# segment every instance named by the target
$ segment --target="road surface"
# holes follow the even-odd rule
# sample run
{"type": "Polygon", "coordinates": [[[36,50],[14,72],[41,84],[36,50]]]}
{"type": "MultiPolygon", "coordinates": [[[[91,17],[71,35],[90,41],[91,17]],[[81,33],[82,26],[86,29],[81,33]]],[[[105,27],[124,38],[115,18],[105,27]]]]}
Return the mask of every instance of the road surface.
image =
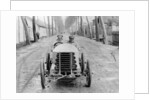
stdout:
{"type": "MultiPolygon", "coordinates": [[[[84,86],[85,78],[81,77],[76,80],[72,83],[68,84],[64,84],[57,82],[52,82],[44,91],[42,88],[40,82],[40,60],[44,57],[45,57],[49,49],[48,49],[56,40],[56,36],[53,36],[49,38],[44,38],[35,43],[32,44],[28,46],[17,49],[16,54],[16,92],[19,93],[87,93],[85,92],[92,93],[118,93],[119,91],[119,51],[118,47],[107,45],[105,45],[90,39],[84,37],[78,36],[75,37],[75,40],[81,49],[84,52],[86,60],[87,58],[88,60],[89,58],[92,75],[92,83],[90,88],[88,88],[84,86]]],[[[64,40],[68,40],[68,35],[64,35],[64,40]]]]}

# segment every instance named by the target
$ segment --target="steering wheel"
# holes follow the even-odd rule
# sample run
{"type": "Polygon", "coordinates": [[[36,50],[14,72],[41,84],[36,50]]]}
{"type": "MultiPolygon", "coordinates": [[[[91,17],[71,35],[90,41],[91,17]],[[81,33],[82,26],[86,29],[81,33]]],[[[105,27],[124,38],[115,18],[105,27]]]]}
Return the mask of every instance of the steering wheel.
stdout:
{"type": "Polygon", "coordinates": [[[62,42],[57,42],[54,44],[54,48],[55,47],[60,44],[62,44],[62,42]]]}

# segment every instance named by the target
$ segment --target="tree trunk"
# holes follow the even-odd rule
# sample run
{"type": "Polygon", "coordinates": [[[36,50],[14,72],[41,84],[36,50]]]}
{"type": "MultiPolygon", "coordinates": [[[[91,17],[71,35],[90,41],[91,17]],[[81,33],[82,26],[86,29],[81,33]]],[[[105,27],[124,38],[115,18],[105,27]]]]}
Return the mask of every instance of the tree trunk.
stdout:
{"type": "Polygon", "coordinates": [[[96,37],[96,41],[99,41],[99,30],[98,25],[99,27],[98,23],[98,19],[96,15],[95,18],[95,31],[96,37]]]}
{"type": "Polygon", "coordinates": [[[54,29],[53,20],[53,16],[51,17],[52,21],[52,36],[54,33],[54,29]]]}
{"type": "Polygon", "coordinates": [[[92,37],[92,33],[89,21],[87,15],[86,17],[86,21],[87,19],[88,27],[90,36],[90,40],[92,37]]]}
{"type": "Polygon", "coordinates": [[[20,17],[18,17],[18,43],[20,43],[20,17]]]}
{"type": "Polygon", "coordinates": [[[84,37],[83,27],[83,23],[82,16],[80,16],[80,27],[81,33],[84,37]]]}
{"type": "Polygon", "coordinates": [[[32,19],[33,32],[34,42],[36,42],[37,41],[36,30],[35,17],[34,15],[32,19]]]}
{"type": "Polygon", "coordinates": [[[48,33],[46,21],[45,16],[43,16],[44,20],[45,28],[47,36],[50,36],[50,34],[48,33]]]}
{"type": "Polygon", "coordinates": [[[80,35],[80,27],[79,16],[77,16],[77,20],[78,26],[77,34],[80,35]]]}
{"type": "Polygon", "coordinates": [[[50,27],[50,23],[49,16],[47,17],[48,21],[48,25],[49,35],[51,35],[50,27]]]}
{"type": "Polygon", "coordinates": [[[107,34],[104,22],[102,16],[98,17],[100,18],[100,22],[103,30],[104,42],[104,44],[108,44],[107,35],[107,34]]]}
{"type": "Polygon", "coordinates": [[[76,36],[78,33],[78,17],[76,17],[76,36]]]}
{"type": "Polygon", "coordinates": [[[26,40],[26,44],[29,45],[30,43],[30,39],[28,29],[26,22],[26,21],[25,17],[21,16],[21,18],[24,28],[26,40]]]}

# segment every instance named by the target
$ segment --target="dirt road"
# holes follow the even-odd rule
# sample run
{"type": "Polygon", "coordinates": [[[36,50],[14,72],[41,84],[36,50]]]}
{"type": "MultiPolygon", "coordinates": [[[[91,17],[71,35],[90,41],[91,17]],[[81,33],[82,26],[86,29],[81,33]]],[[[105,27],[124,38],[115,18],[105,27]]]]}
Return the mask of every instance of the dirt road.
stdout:
{"type": "MultiPolygon", "coordinates": [[[[60,92],[67,93],[87,93],[85,92],[94,93],[114,93],[119,92],[119,49],[116,47],[102,44],[93,40],[88,39],[88,38],[77,36],[76,35],[75,40],[81,49],[85,54],[85,58],[90,60],[90,64],[92,75],[92,84],[90,88],[84,87],[84,84],[85,78],[83,77],[78,78],[74,83],[70,84],[64,84],[57,82],[51,82],[53,83],[49,84],[49,87],[44,90],[42,90],[40,82],[40,74],[39,76],[40,70],[39,71],[40,65],[40,60],[45,56],[48,51],[50,46],[55,42],[56,38],[56,36],[54,36],[49,38],[45,38],[29,46],[23,47],[17,50],[16,55],[16,91],[20,93],[24,92],[31,93],[62,93],[60,92]]],[[[64,35],[64,39],[68,41],[68,35],[64,35]]]]}

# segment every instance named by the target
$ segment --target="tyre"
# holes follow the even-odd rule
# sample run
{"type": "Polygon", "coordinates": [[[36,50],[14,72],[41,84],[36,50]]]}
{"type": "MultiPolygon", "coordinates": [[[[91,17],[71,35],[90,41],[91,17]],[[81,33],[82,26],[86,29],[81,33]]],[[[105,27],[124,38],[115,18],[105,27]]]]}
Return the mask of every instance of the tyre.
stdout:
{"type": "Polygon", "coordinates": [[[48,52],[46,62],[46,67],[48,72],[48,76],[50,73],[50,69],[51,63],[50,58],[50,54],[48,52]]]}
{"type": "Polygon", "coordinates": [[[87,61],[86,66],[86,85],[84,86],[89,87],[91,86],[91,72],[90,68],[89,61],[87,61]]]}
{"type": "Polygon", "coordinates": [[[41,82],[42,89],[45,89],[45,77],[44,72],[45,74],[44,67],[44,63],[41,62],[40,66],[40,70],[41,82]]]}
{"type": "Polygon", "coordinates": [[[85,72],[84,71],[85,66],[84,59],[84,54],[82,52],[81,57],[81,73],[85,72]]]}

